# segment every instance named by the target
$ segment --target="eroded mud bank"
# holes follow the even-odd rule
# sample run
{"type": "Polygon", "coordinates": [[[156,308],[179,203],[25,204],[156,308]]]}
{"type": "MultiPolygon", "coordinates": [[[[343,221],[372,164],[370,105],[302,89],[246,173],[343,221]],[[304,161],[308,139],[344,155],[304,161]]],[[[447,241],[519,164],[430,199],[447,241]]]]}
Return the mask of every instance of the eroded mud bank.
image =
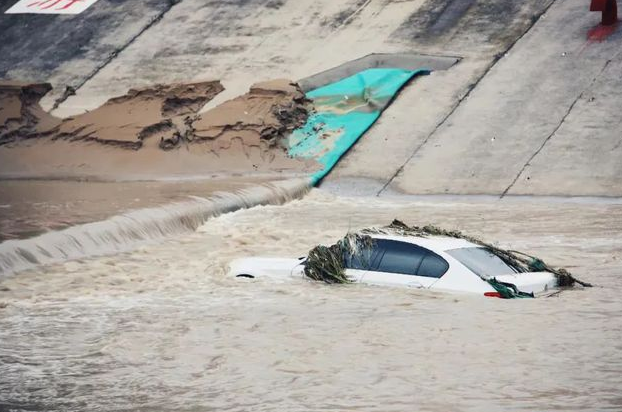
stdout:
{"type": "Polygon", "coordinates": [[[304,124],[312,105],[297,84],[281,79],[253,85],[247,93],[200,114],[200,109],[224,89],[219,81],[164,85],[129,90],[125,95],[113,98],[95,110],[63,119],[57,118],[42,110],[38,102],[51,88],[50,84],[1,83],[0,89],[0,174],[7,177],[137,177],[219,173],[223,172],[232,173],[253,171],[274,172],[288,171],[302,173],[315,168],[310,162],[293,159],[287,155],[284,139],[293,130],[304,124]]]}
{"type": "Polygon", "coordinates": [[[51,85],[47,83],[2,82],[0,85],[0,145],[12,142],[18,139],[41,135],[57,128],[62,121],[49,114],[43,110],[39,104],[40,99],[52,89],[51,85]]]}

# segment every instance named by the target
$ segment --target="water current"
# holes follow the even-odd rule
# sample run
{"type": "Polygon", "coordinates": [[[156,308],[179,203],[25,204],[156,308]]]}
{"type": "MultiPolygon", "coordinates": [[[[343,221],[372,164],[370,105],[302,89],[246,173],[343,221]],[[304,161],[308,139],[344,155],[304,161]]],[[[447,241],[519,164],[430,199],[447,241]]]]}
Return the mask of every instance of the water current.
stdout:
{"type": "Polygon", "coordinates": [[[267,182],[267,178],[250,179],[246,176],[242,178],[215,178],[200,180],[123,181],[119,182],[109,181],[31,180],[0,180],[0,241],[33,237],[49,231],[57,231],[77,225],[101,220],[133,210],[149,208],[187,201],[190,196],[206,198],[217,192],[230,193],[240,189],[256,187],[267,182]]]}
{"type": "Polygon", "coordinates": [[[392,198],[344,198],[315,189],[305,197],[280,206],[259,206],[209,219],[193,231],[113,255],[63,262],[27,270],[0,280],[0,410],[63,411],[384,411],[622,411],[622,204],[574,203],[527,200],[412,200],[392,198]],[[568,290],[555,297],[530,300],[508,300],[359,285],[330,286],[305,281],[243,280],[227,277],[227,264],[234,258],[253,255],[299,257],[318,243],[333,242],[349,230],[388,223],[395,217],[412,224],[432,224],[459,229],[541,257],[553,265],[564,266],[596,288],[568,290]]]}
{"type": "MultiPolygon", "coordinates": [[[[82,187],[67,191],[77,198],[67,202],[64,191],[59,192],[53,189],[60,184],[61,188],[70,182],[50,182],[52,196],[44,196],[46,201],[33,203],[32,196],[26,195],[26,202],[12,193],[2,195],[9,203],[11,213],[0,213],[0,226],[10,228],[18,235],[24,235],[24,228],[52,226],[66,227],[61,230],[51,230],[30,238],[8,240],[0,243],[0,279],[6,274],[43,264],[126,251],[138,245],[193,231],[210,217],[242,208],[265,204],[279,204],[306,193],[309,188],[307,179],[289,179],[277,181],[251,184],[237,181],[219,181],[199,185],[206,197],[190,195],[188,190],[197,189],[194,183],[174,184],[177,190],[162,190],[161,183],[155,184],[155,188],[136,187],[134,183],[99,183],[109,190],[94,196],[81,190],[84,186],[99,186],[94,183],[82,183],[82,187]],[[102,220],[96,218],[128,207],[128,195],[147,194],[146,199],[136,198],[130,204],[135,207],[102,220]],[[136,203],[159,204],[169,197],[185,199],[146,208],[137,208],[136,203]],[[72,222],[78,223],[81,219],[88,222],[71,226],[72,222]],[[107,194],[112,196],[110,201],[102,200],[107,194]],[[16,216],[15,222],[8,224],[12,216],[16,216]],[[222,187],[227,187],[228,191],[216,191],[222,187]],[[23,214],[25,219],[18,218],[23,214]]],[[[26,181],[18,186],[21,190],[23,184],[28,188],[34,183],[26,181]]],[[[39,187],[31,188],[37,193],[39,187]]]]}

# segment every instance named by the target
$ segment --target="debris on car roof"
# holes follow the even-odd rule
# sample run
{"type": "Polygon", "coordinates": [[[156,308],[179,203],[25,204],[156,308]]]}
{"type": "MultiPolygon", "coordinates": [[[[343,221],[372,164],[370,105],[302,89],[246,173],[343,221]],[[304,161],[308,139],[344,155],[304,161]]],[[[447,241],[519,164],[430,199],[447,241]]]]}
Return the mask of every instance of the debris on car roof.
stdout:
{"type": "MultiPolygon", "coordinates": [[[[541,259],[515,250],[507,250],[454,230],[447,230],[431,225],[421,227],[417,226],[409,226],[396,219],[389,225],[384,227],[364,229],[356,233],[350,233],[331,246],[318,245],[309,252],[308,257],[305,263],[304,274],[311,279],[331,284],[338,283],[350,283],[351,281],[346,274],[345,259],[353,256],[360,250],[373,244],[374,240],[370,235],[389,235],[411,237],[447,237],[465,240],[487,250],[498,257],[518,273],[533,272],[548,272],[554,275],[560,288],[570,287],[576,284],[586,287],[592,287],[589,283],[579,280],[564,268],[555,268],[548,265],[541,259]]],[[[510,298],[533,297],[533,295],[523,293],[511,285],[500,282],[494,278],[484,279],[504,298],[510,298]]]]}

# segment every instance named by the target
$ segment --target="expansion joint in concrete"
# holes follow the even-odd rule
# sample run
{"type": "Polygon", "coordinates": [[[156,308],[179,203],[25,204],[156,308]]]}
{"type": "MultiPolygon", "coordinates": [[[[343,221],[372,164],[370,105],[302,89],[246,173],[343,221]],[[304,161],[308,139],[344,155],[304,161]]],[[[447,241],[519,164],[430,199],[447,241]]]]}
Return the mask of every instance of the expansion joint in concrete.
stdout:
{"type": "Polygon", "coordinates": [[[396,178],[402,173],[405,167],[416,155],[419,151],[431,138],[437,131],[457,109],[461,104],[471,93],[475,89],[479,83],[487,74],[496,63],[500,57],[496,57],[486,68],[483,74],[473,83],[469,86],[467,92],[460,97],[456,104],[454,104],[450,110],[426,137],[415,149],[405,162],[401,165],[376,194],[377,197],[381,195],[392,182],[396,178]]]}
{"type": "Polygon", "coordinates": [[[86,76],[74,86],[67,86],[65,92],[58,98],[55,101],[51,111],[55,110],[80,88],[93,78],[122,52],[133,43],[143,34],[160,21],[168,11],[170,11],[172,7],[181,2],[183,0],[168,0],[166,8],[153,18],[131,38],[124,44],[109,54],[109,56],[86,76]]]}
{"type": "Polygon", "coordinates": [[[370,4],[372,0],[366,0],[362,5],[355,10],[340,24],[339,28],[340,28],[349,24],[354,18],[361,13],[363,9],[364,9],[370,4]]]}
{"type": "Polygon", "coordinates": [[[504,190],[500,196],[501,199],[504,198],[516,183],[536,156],[541,152],[546,145],[555,135],[564,123],[567,117],[569,116],[577,102],[582,98],[586,91],[590,89],[612,61],[611,59],[606,61],[601,69],[592,79],[589,83],[577,96],[570,105],[558,123],[548,136],[544,139],[542,143],[528,159],[514,178],[508,187],[504,190]]]}
{"type": "Polygon", "coordinates": [[[401,165],[376,194],[377,197],[381,195],[387,188],[403,171],[405,167],[427,143],[439,129],[453,114],[486,76],[495,65],[523,38],[540,19],[551,7],[557,0],[552,0],[539,14],[524,31],[521,35],[516,38],[504,51],[497,53],[481,75],[468,88],[465,94],[462,95],[457,102],[428,135],[423,141],[423,142],[416,147],[413,152],[402,165],[401,165]]]}

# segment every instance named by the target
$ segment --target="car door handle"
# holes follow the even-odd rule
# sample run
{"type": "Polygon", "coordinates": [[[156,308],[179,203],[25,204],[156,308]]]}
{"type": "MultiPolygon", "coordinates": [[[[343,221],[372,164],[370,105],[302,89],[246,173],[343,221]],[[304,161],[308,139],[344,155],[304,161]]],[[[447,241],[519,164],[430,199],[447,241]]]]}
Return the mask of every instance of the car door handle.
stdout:
{"type": "Polygon", "coordinates": [[[413,281],[408,283],[407,286],[413,288],[424,288],[423,284],[419,283],[421,282],[413,281]]]}

